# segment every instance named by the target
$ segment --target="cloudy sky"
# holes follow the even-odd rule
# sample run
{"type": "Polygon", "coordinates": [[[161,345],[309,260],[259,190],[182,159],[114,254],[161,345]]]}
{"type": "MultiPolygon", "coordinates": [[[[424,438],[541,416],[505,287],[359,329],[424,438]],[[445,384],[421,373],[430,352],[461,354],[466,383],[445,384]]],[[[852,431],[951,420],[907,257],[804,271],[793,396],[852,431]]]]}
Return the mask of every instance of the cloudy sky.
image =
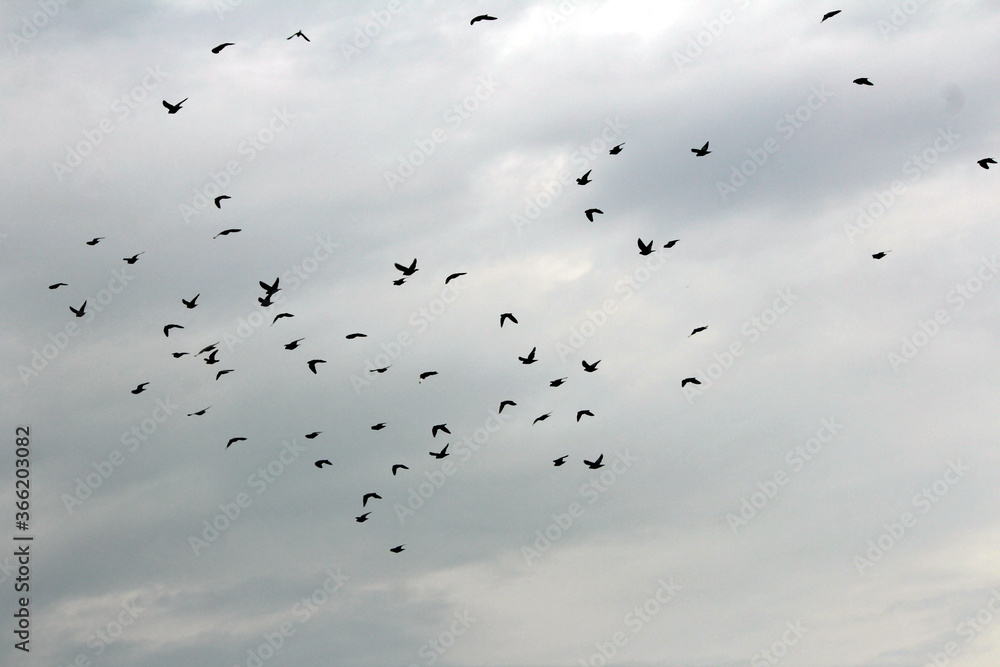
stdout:
{"type": "Polygon", "coordinates": [[[5,0],[1,8],[0,121],[3,125],[0,242],[4,535],[30,535],[30,654],[14,648],[15,542],[0,557],[5,665],[165,667],[179,665],[411,665],[934,666],[993,667],[1000,662],[997,374],[1000,324],[1000,167],[984,170],[976,161],[1000,154],[1000,6],[985,2],[628,1],[348,2],[5,0]],[[30,428],[30,523],[15,529],[15,427],[30,428]],[[257,301],[276,277],[280,288],[267,308],[257,301]],[[216,342],[216,365],[196,353],[216,342]],[[394,263],[418,267],[405,281],[394,263]]]}

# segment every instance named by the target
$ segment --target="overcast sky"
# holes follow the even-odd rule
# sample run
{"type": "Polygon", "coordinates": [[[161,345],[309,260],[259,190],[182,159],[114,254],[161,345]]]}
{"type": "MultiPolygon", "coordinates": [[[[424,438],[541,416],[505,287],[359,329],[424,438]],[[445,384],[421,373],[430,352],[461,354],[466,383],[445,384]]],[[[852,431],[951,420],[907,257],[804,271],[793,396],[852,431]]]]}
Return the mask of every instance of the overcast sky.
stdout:
{"type": "Polygon", "coordinates": [[[1000,664],[997,369],[1000,364],[1000,165],[984,171],[976,161],[1000,155],[1000,4],[973,1],[907,2],[645,1],[348,2],[5,0],[1,8],[0,121],[3,125],[0,242],[4,534],[14,534],[15,426],[30,426],[31,654],[14,649],[14,542],[2,550],[3,665],[79,666],[444,665],[899,666],[1000,664]],[[257,301],[276,277],[280,288],[267,308],[257,301]],[[217,342],[216,364],[197,352],[217,342]]]}

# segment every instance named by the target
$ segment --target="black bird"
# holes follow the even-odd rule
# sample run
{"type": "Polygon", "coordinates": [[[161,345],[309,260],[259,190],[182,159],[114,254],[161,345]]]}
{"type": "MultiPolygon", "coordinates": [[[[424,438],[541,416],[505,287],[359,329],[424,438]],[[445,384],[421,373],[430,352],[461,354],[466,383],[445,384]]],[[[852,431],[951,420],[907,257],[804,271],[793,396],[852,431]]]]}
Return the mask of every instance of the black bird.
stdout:
{"type": "Polygon", "coordinates": [[[412,276],[415,272],[420,270],[416,268],[417,260],[416,257],[409,266],[404,266],[398,263],[394,263],[395,268],[402,272],[404,277],[412,276]]]}
{"type": "Polygon", "coordinates": [[[400,286],[404,284],[406,282],[406,278],[405,277],[393,280],[393,284],[396,286],[400,286]]]}
{"type": "Polygon", "coordinates": [[[187,417],[188,416],[200,416],[204,415],[211,406],[208,406],[208,407],[192,413],[188,413],[187,417]]]}
{"type": "Polygon", "coordinates": [[[992,158],[984,158],[977,162],[982,168],[988,170],[990,164],[996,164],[996,160],[992,158]]]}
{"type": "Polygon", "coordinates": [[[619,154],[622,150],[622,148],[620,148],[624,145],[624,141],[623,143],[615,146],[609,150],[609,154],[611,155],[615,155],[619,154]]]}
{"type": "Polygon", "coordinates": [[[326,459],[321,459],[323,460],[319,460],[315,461],[314,465],[318,468],[322,469],[324,465],[328,465],[332,466],[332,462],[330,460],[326,459]]]}
{"type": "Polygon", "coordinates": [[[363,333],[353,333],[346,335],[345,339],[351,340],[353,339],[367,337],[367,335],[363,333]]]}
{"type": "Polygon", "coordinates": [[[217,372],[216,379],[217,382],[221,376],[229,373],[234,372],[234,369],[224,369],[226,370],[221,370],[217,372]]]}
{"type": "Polygon", "coordinates": [[[265,308],[272,306],[272,294],[266,294],[264,298],[258,297],[257,301],[261,304],[261,306],[265,308]]]}
{"type": "Polygon", "coordinates": [[[698,333],[707,329],[709,327],[705,326],[701,326],[693,329],[693,330],[689,336],[690,337],[698,333]]]}
{"type": "Polygon", "coordinates": [[[294,315],[290,313],[284,312],[286,313],[280,313],[276,315],[272,322],[272,326],[278,319],[294,317],[294,315]]]}
{"type": "Polygon", "coordinates": [[[576,179],[577,185],[585,185],[593,181],[588,178],[592,170],[588,170],[582,177],[576,179]]]}
{"type": "Polygon", "coordinates": [[[551,381],[550,382],[550,387],[556,387],[561,386],[565,382],[567,378],[561,378],[551,381]]]}
{"type": "Polygon", "coordinates": [[[367,521],[367,517],[371,514],[371,512],[367,512],[357,517],[355,517],[355,521],[361,523],[367,521]]]}
{"type": "Polygon", "coordinates": [[[189,300],[182,299],[182,303],[189,309],[195,308],[197,304],[196,301],[200,297],[200,293],[196,295],[196,296],[189,300]]]}
{"type": "Polygon", "coordinates": [[[526,357],[518,357],[522,364],[528,365],[536,362],[535,356],[536,352],[536,347],[533,347],[532,349],[526,357]]]}
{"type": "Polygon", "coordinates": [[[183,99],[175,105],[170,104],[164,99],[162,103],[164,107],[168,109],[168,115],[176,114],[181,108],[181,106],[188,98],[183,99]]]}
{"type": "Polygon", "coordinates": [[[227,195],[220,195],[216,197],[215,196],[214,202],[217,208],[221,210],[221,201],[226,199],[230,199],[231,197],[227,195]]]}
{"type": "Polygon", "coordinates": [[[382,422],[371,426],[371,430],[375,430],[376,431],[384,429],[386,427],[386,423],[382,422]]]}
{"type": "Polygon", "coordinates": [[[326,361],[321,359],[315,359],[308,362],[307,361],[307,365],[311,371],[315,374],[317,374],[316,365],[320,363],[326,363],[326,361]]]}
{"type": "Polygon", "coordinates": [[[448,434],[451,434],[450,430],[447,427],[447,423],[435,425],[432,428],[432,437],[436,437],[437,434],[440,430],[448,434]]]}
{"type": "Polygon", "coordinates": [[[219,343],[217,341],[217,343],[207,346],[198,352],[195,356],[199,356],[204,353],[209,352],[215,349],[219,343]]]}
{"type": "Polygon", "coordinates": [[[284,345],[285,350],[293,350],[297,348],[299,343],[305,338],[301,338],[284,345]]]}
{"type": "Polygon", "coordinates": [[[169,333],[171,329],[183,329],[184,327],[180,325],[174,324],[169,324],[163,327],[164,336],[169,337],[169,333]]]}
{"type": "Polygon", "coordinates": [[[58,288],[62,286],[68,286],[68,284],[61,282],[48,286],[48,289],[53,290],[58,288]]]}
{"type": "Polygon", "coordinates": [[[692,151],[698,157],[704,156],[712,152],[708,150],[710,142],[706,142],[700,149],[691,149],[691,153],[692,151]]]}
{"type": "Polygon", "coordinates": [[[211,49],[212,54],[217,54],[221,52],[225,47],[230,46],[235,44],[233,43],[223,43],[211,49]]]}
{"type": "Polygon", "coordinates": [[[306,40],[304,41],[310,42],[309,38],[306,35],[305,37],[304,33],[300,30],[286,39],[290,40],[295,37],[300,37],[304,39],[306,40]]]}
{"type": "Polygon", "coordinates": [[[429,452],[430,455],[438,459],[442,459],[448,456],[447,450],[449,445],[447,443],[444,448],[439,452],[429,452]]]}
{"type": "Polygon", "coordinates": [[[497,18],[489,15],[484,14],[475,17],[471,20],[470,25],[474,25],[476,22],[483,21],[488,21],[497,20],[497,18]]]}
{"type": "Polygon", "coordinates": [[[76,309],[72,307],[69,307],[72,312],[73,312],[75,316],[79,318],[85,316],[85,308],[88,301],[84,301],[80,308],[76,309]]]}
{"type": "Polygon", "coordinates": [[[602,461],[603,459],[603,453],[594,461],[584,460],[584,463],[591,469],[598,469],[603,467],[602,461]]]}
{"type": "Polygon", "coordinates": [[[211,365],[219,362],[220,361],[217,357],[218,351],[217,349],[212,351],[210,355],[204,359],[206,364],[211,365]]]}
{"type": "Polygon", "coordinates": [[[452,280],[462,276],[467,275],[467,273],[465,272],[460,272],[458,273],[454,273],[448,276],[445,280],[445,284],[447,284],[452,280]]]}
{"type": "Polygon", "coordinates": [[[565,455],[553,460],[554,466],[557,467],[564,465],[565,462],[569,455],[565,455]]]}
{"type": "Polygon", "coordinates": [[[422,380],[427,378],[438,374],[438,372],[436,371],[427,371],[429,372],[424,372],[420,374],[419,379],[420,383],[422,380]]]}
{"type": "Polygon", "coordinates": [[[589,363],[582,359],[582,363],[584,371],[589,373],[593,372],[597,370],[597,366],[601,360],[596,361],[592,364],[587,364],[589,363]]]}
{"type": "Polygon", "coordinates": [[[175,358],[179,358],[188,354],[190,354],[187,352],[175,352],[171,355],[175,358]]]}
{"type": "Polygon", "coordinates": [[[873,254],[872,257],[877,260],[884,258],[890,251],[884,251],[873,254]]]}
{"type": "Polygon", "coordinates": [[[135,389],[131,390],[131,393],[136,395],[144,391],[146,386],[150,383],[149,382],[146,382],[139,384],[135,389]]]}
{"type": "Polygon", "coordinates": [[[386,372],[391,366],[392,365],[380,368],[369,369],[371,370],[368,372],[372,372],[381,374],[386,372]]]}
{"type": "Polygon", "coordinates": [[[144,254],[144,251],[131,256],[132,257],[123,258],[123,261],[130,265],[135,264],[138,260],[139,255],[144,254]]]}
{"type": "Polygon", "coordinates": [[[270,295],[274,294],[281,289],[278,286],[281,277],[277,277],[274,282],[273,285],[269,285],[260,280],[259,283],[260,287],[265,290],[266,294],[270,295]]]}
{"type": "Polygon", "coordinates": [[[595,415],[589,410],[581,410],[577,412],[576,421],[579,422],[583,415],[584,416],[589,416],[593,417],[595,415]]]}
{"type": "Polygon", "coordinates": [[[366,506],[368,500],[373,498],[382,500],[382,498],[379,494],[374,492],[370,492],[363,495],[363,507],[366,506]]]}
{"type": "Polygon", "coordinates": [[[873,86],[873,83],[866,77],[862,77],[854,80],[852,82],[858,85],[862,85],[873,86]]]}
{"type": "Polygon", "coordinates": [[[244,437],[234,437],[229,439],[227,443],[226,448],[237,442],[244,441],[248,439],[244,437]]]}
{"type": "Polygon", "coordinates": [[[97,237],[85,243],[90,246],[94,246],[106,237],[97,237]]]}
{"type": "Polygon", "coordinates": [[[511,320],[514,324],[518,324],[518,320],[514,316],[513,314],[509,313],[502,313],[500,317],[500,325],[501,329],[503,325],[506,320],[511,320]]]}
{"type": "Polygon", "coordinates": [[[841,13],[842,10],[836,10],[825,13],[821,21],[821,23],[826,21],[828,19],[840,13],[841,13]]]}
{"type": "Polygon", "coordinates": [[[224,236],[233,233],[241,232],[243,230],[235,228],[231,228],[233,229],[227,229],[221,232],[214,237],[213,238],[217,238],[220,236],[224,236]]]}
{"type": "Polygon", "coordinates": [[[533,421],[533,425],[538,422],[546,420],[552,413],[550,412],[542,415],[538,417],[533,421]]]}
{"type": "Polygon", "coordinates": [[[697,378],[693,377],[689,377],[682,380],[681,385],[682,388],[689,384],[701,385],[702,384],[697,378]]]}
{"type": "Polygon", "coordinates": [[[323,432],[311,432],[313,433],[306,434],[304,437],[307,439],[315,439],[318,435],[322,433],[323,432]]]}
{"type": "Polygon", "coordinates": [[[588,220],[592,222],[594,221],[593,214],[603,214],[602,210],[594,208],[585,210],[585,214],[588,220]]]}
{"type": "Polygon", "coordinates": [[[639,249],[639,254],[642,256],[650,255],[653,251],[652,247],[653,245],[653,241],[644,244],[640,237],[637,242],[639,249]]]}
{"type": "Polygon", "coordinates": [[[408,466],[401,464],[394,464],[392,467],[392,472],[393,476],[395,476],[398,470],[402,469],[407,470],[409,470],[408,466]]]}
{"type": "Polygon", "coordinates": [[[399,553],[405,550],[404,549],[405,544],[402,544],[397,546],[390,549],[391,552],[398,553],[399,553]]]}
{"type": "Polygon", "coordinates": [[[680,240],[678,239],[676,240],[672,240],[665,244],[664,244],[663,248],[671,248],[680,240]]]}
{"type": "Polygon", "coordinates": [[[504,400],[499,404],[498,414],[501,413],[506,406],[515,406],[517,405],[514,401],[510,400],[504,400]]]}

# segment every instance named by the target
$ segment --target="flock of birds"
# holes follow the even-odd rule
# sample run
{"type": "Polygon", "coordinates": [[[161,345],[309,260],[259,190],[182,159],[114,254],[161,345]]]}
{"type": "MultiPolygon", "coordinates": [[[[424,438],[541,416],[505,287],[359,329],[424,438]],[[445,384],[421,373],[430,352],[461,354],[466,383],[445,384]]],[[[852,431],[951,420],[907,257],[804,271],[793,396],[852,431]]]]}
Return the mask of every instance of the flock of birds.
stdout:
{"type": "MultiPolygon", "coordinates": [[[[171,352],[175,359],[191,354],[195,359],[205,354],[203,361],[207,366],[220,363],[218,346],[221,340],[201,348],[198,352],[171,352]]],[[[271,283],[260,280],[258,284],[264,293],[257,300],[263,309],[273,305],[273,298],[281,289],[278,277],[271,283]]],[[[395,267],[401,275],[392,281],[394,285],[401,286],[418,271],[416,257],[408,264],[394,263],[395,267]]],[[[639,256],[647,256],[654,252],[654,242],[638,238],[639,256]]],[[[162,100],[168,115],[178,114],[188,97],[175,104],[162,100]]],[[[318,374],[318,366],[328,362],[321,358],[313,358],[304,363],[312,374],[318,374]]],[[[591,470],[603,468],[603,453],[592,460],[583,459],[583,463],[591,470]]],[[[528,354],[517,359],[524,365],[536,364],[537,347],[533,347],[528,354]]],[[[499,325],[502,329],[506,323],[519,324],[513,312],[500,313],[499,325]]],[[[690,149],[695,157],[705,157],[712,153],[707,140],[701,147],[690,149]]],[[[446,423],[431,426],[431,438],[436,438],[439,433],[452,434],[446,423]]],[[[440,450],[427,453],[439,461],[449,456],[449,444],[445,444],[440,450]]],[[[199,293],[192,297],[179,299],[188,310],[198,307],[199,293]]],[[[366,508],[369,501],[383,499],[377,492],[368,492],[362,496],[362,509],[366,508]]],[[[583,372],[595,373],[601,360],[590,362],[582,360],[583,372]]],[[[87,315],[85,300],[80,307],[69,306],[70,311],[79,319],[87,315]]],[[[172,331],[186,328],[180,324],[168,323],[162,329],[164,336],[169,338],[172,331]]],[[[296,351],[306,338],[300,337],[284,345],[284,350],[296,351]]],[[[575,181],[581,187],[593,182],[590,177],[593,170],[589,170],[575,181]]],[[[391,466],[392,477],[411,468],[401,462],[391,466]]],[[[585,209],[585,217],[593,223],[595,215],[602,215],[603,211],[596,208],[585,209]]],[[[496,21],[496,17],[484,14],[472,18],[470,25],[485,21],[496,21]]],[[[137,263],[144,251],[122,258],[129,266],[137,263]]],[[[143,393],[152,382],[146,381],[139,384],[130,392],[135,395],[143,393]]],[[[515,401],[507,399],[499,403],[498,415],[506,408],[518,406],[515,401]]],[[[283,319],[295,317],[292,313],[282,312],[274,315],[271,326],[283,319]]],[[[246,436],[234,436],[227,441],[225,449],[237,443],[248,441],[246,436]]],[[[985,170],[996,164],[994,158],[983,158],[977,162],[985,170]]],[[[591,410],[583,409],[576,412],[576,423],[584,417],[595,417],[591,410]]],[[[218,54],[235,43],[225,42],[211,49],[212,54],[218,54]]],[[[570,455],[563,455],[551,461],[555,467],[564,466],[570,455]]],[[[682,388],[690,384],[701,385],[697,377],[688,377],[681,380],[682,388]]],[[[874,85],[867,77],[859,77],[852,82],[865,87],[874,85]]],[[[438,371],[425,371],[419,375],[419,383],[438,374],[438,371]]],[[[222,202],[232,197],[220,194],[213,200],[216,208],[221,209],[222,202]]],[[[549,387],[559,387],[567,381],[568,376],[549,381],[549,387]]],[[[213,406],[209,406],[187,414],[188,417],[203,416],[213,406]]],[[[354,518],[357,523],[365,523],[373,512],[370,510],[354,518]]],[[[320,469],[333,465],[329,459],[318,459],[314,465],[320,469]]],[[[446,276],[445,284],[464,276],[466,272],[457,272],[446,276]]],[[[620,155],[625,144],[621,143],[608,150],[610,155],[620,155]]],[[[219,232],[214,238],[240,232],[242,229],[230,228],[219,232]]],[[[236,369],[217,370],[215,377],[216,382],[236,369]]],[[[351,340],[368,337],[365,333],[356,332],[346,335],[346,339],[351,340]]],[[[309,38],[300,30],[286,39],[300,38],[309,43],[309,38]]],[[[534,418],[532,425],[550,418],[552,411],[534,418]]],[[[106,237],[97,237],[85,242],[89,246],[97,246],[106,237]]],[[[821,23],[839,14],[841,10],[827,12],[821,19],[821,23]]],[[[64,281],[48,285],[52,291],[69,285],[64,281]]],[[[380,368],[372,368],[369,372],[381,374],[389,371],[390,365],[380,368]]],[[[380,422],[370,427],[374,432],[386,428],[387,422],[380,422]]],[[[708,325],[694,327],[688,337],[706,330],[708,325]]],[[[891,251],[887,250],[871,255],[876,261],[883,258],[891,251]]],[[[315,431],[303,436],[311,440],[317,438],[323,432],[315,431]]],[[[401,553],[406,545],[401,544],[390,549],[394,553],[401,553]]],[[[665,249],[672,248],[680,239],[674,239],[663,245],[665,249]]]]}

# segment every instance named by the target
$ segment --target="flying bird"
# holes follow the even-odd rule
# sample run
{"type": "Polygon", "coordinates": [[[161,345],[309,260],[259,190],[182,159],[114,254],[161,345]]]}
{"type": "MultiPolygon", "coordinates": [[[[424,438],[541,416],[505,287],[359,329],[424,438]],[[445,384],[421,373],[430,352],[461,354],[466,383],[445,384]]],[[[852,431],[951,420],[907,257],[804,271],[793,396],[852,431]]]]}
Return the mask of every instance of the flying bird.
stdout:
{"type": "Polygon", "coordinates": [[[227,443],[226,448],[237,442],[244,441],[248,439],[244,437],[234,437],[229,439],[227,443]]]}
{"type": "Polygon", "coordinates": [[[619,144],[610,149],[609,152],[610,155],[615,155],[619,154],[622,150],[622,148],[620,148],[624,145],[624,141],[622,144],[619,144]]]}
{"type": "Polygon", "coordinates": [[[217,342],[208,346],[207,346],[198,352],[195,356],[200,356],[200,355],[213,350],[216,349],[216,348],[219,343],[220,342],[217,342]]]}
{"type": "Polygon", "coordinates": [[[145,382],[140,384],[135,388],[136,389],[131,390],[131,393],[136,395],[142,393],[145,389],[145,388],[149,383],[150,382],[145,382]]]}
{"type": "Polygon", "coordinates": [[[998,163],[992,158],[984,158],[977,162],[982,168],[988,170],[990,164],[994,164],[998,163]]]}
{"type": "Polygon", "coordinates": [[[86,307],[87,301],[84,301],[80,308],[76,309],[72,307],[69,307],[72,312],[73,312],[75,316],[79,318],[84,316],[86,307]]]}
{"type": "Polygon", "coordinates": [[[278,286],[281,277],[277,277],[274,282],[273,285],[269,285],[260,280],[259,283],[260,287],[265,290],[266,294],[270,295],[274,294],[281,289],[278,286]]]}
{"type": "Polygon", "coordinates": [[[562,378],[550,381],[550,387],[556,387],[561,386],[565,382],[567,378],[563,377],[565,378],[562,378]]]}
{"type": "Polygon", "coordinates": [[[192,413],[188,413],[187,417],[188,416],[200,416],[204,415],[211,406],[208,406],[208,407],[192,413]]]}
{"type": "Polygon", "coordinates": [[[368,499],[383,499],[378,493],[370,492],[363,495],[363,507],[366,506],[368,499]]]}
{"type": "Polygon", "coordinates": [[[701,385],[702,384],[697,378],[693,377],[682,379],[681,384],[682,388],[689,384],[701,385]]]}
{"type": "Polygon", "coordinates": [[[602,461],[603,459],[603,453],[594,461],[584,460],[584,463],[591,469],[598,469],[603,467],[602,461]]]}
{"type": "Polygon", "coordinates": [[[841,13],[842,10],[835,10],[833,11],[828,12],[821,18],[821,23],[826,21],[828,19],[840,13],[841,13]]]}
{"type": "Polygon", "coordinates": [[[217,238],[220,236],[225,236],[234,233],[240,232],[243,230],[235,228],[227,229],[223,231],[216,235],[213,239],[217,238]]]}
{"type": "Polygon", "coordinates": [[[402,272],[404,277],[412,276],[415,272],[420,270],[416,268],[417,260],[416,257],[409,266],[404,266],[398,263],[394,263],[395,268],[402,272]]]}
{"type": "Polygon", "coordinates": [[[651,240],[647,243],[643,243],[640,237],[637,242],[639,249],[639,254],[642,256],[650,255],[653,251],[652,247],[654,242],[651,240]]]}
{"type": "Polygon", "coordinates": [[[188,97],[174,105],[169,103],[165,100],[163,100],[162,104],[168,111],[168,115],[176,114],[180,110],[183,103],[187,101],[188,97]]]}
{"type": "Polygon", "coordinates": [[[583,416],[588,416],[592,417],[595,415],[589,410],[585,410],[578,411],[576,416],[576,420],[578,423],[583,416]]]}
{"type": "Polygon", "coordinates": [[[872,257],[877,260],[884,258],[890,251],[884,251],[873,254],[872,257]]]}
{"type": "Polygon", "coordinates": [[[297,348],[299,343],[305,338],[300,338],[293,341],[283,346],[287,350],[293,350],[297,348]]]}
{"type": "Polygon", "coordinates": [[[304,39],[306,40],[304,41],[310,42],[309,38],[306,35],[305,37],[304,33],[300,30],[289,37],[288,37],[286,41],[289,40],[293,39],[295,37],[300,37],[304,39]]]}
{"type": "Polygon", "coordinates": [[[408,466],[401,464],[394,464],[391,469],[392,471],[392,475],[395,476],[398,470],[402,469],[405,470],[409,470],[408,466]]]}
{"type": "Polygon", "coordinates": [[[406,281],[405,277],[397,279],[396,279],[392,281],[395,286],[399,286],[403,285],[406,281]]]}
{"type": "Polygon", "coordinates": [[[182,303],[189,309],[195,308],[197,304],[196,301],[200,297],[200,293],[196,295],[196,296],[189,300],[181,299],[182,303]]]}
{"type": "Polygon", "coordinates": [[[218,371],[215,379],[216,379],[217,382],[221,376],[229,373],[234,372],[234,369],[226,369],[218,371]]]}
{"type": "Polygon", "coordinates": [[[706,142],[700,149],[696,149],[692,148],[691,152],[695,153],[695,156],[700,157],[704,156],[712,152],[708,150],[710,142],[706,142]]]}
{"type": "Polygon", "coordinates": [[[565,455],[553,460],[554,466],[557,467],[564,465],[568,456],[569,455],[565,455]]]}
{"type": "Polygon", "coordinates": [[[442,459],[448,456],[447,450],[449,445],[447,443],[444,448],[439,452],[429,452],[429,454],[437,459],[442,459]]]}
{"type": "Polygon", "coordinates": [[[314,439],[323,432],[313,432],[305,435],[304,437],[307,439],[314,439]]]}
{"type": "Polygon", "coordinates": [[[188,354],[190,354],[187,352],[175,352],[171,355],[175,358],[179,358],[188,354]]]}
{"type": "Polygon", "coordinates": [[[217,349],[212,351],[210,355],[204,359],[206,364],[211,365],[219,362],[220,361],[217,357],[218,351],[217,349]]]}
{"type": "Polygon", "coordinates": [[[592,170],[588,170],[583,176],[576,179],[577,185],[585,185],[593,181],[588,178],[592,170]]]}
{"type": "Polygon", "coordinates": [[[284,312],[285,313],[280,313],[276,315],[272,322],[272,326],[278,319],[285,318],[289,318],[294,317],[294,315],[290,313],[284,312]]]}
{"type": "Polygon", "coordinates": [[[381,374],[386,372],[391,366],[391,365],[388,366],[380,368],[374,368],[369,370],[369,372],[377,373],[381,374]]]}
{"type": "Polygon", "coordinates": [[[668,249],[673,247],[679,240],[679,239],[675,240],[672,240],[665,244],[664,244],[663,248],[667,248],[668,249]]]}
{"type": "Polygon", "coordinates": [[[170,330],[175,329],[183,329],[184,327],[180,325],[176,324],[169,324],[163,327],[164,336],[169,337],[170,330]]]}
{"type": "Polygon", "coordinates": [[[586,209],[585,214],[587,218],[590,222],[594,221],[593,214],[603,214],[602,210],[596,208],[586,209]]]}
{"type": "Polygon", "coordinates": [[[68,284],[61,282],[60,282],[48,286],[48,289],[53,290],[58,288],[62,286],[68,286],[68,284]]]}
{"type": "Polygon", "coordinates": [[[106,237],[97,237],[85,243],[90,246],[94,246],[98,244],[99,242],[105,238],[106,237]]]}
{"type": "Polygon", "coordinates": [[[546,420],[552,413],[550,412],[542,415],[538,417],[533,421],[533,425],[538,422],[546,420]]]}
{"type": "Polygon", "coordinates": [[[355,521],[361,523],[367,521],[367,517],[371,514],[371,512],[367,512],[357,517],[355,517],[355,521]]]}
{"type": "Polygon", "coordinates": [[[504,400],[499,404],[498,414],[501,413],[506,406],[515,406],[517,405],[514,401],[510,400],[504,400]]]}
{"type": "Polygon", "coordinates": [[[514,316],[513,314],[509,313],[502,313],[500,316],[500,326],[502,329],[505,320],[511,320],[514,324],[518,324],[518,320],[514,316]]]}
{"type": "Polygon", "coordinates": [[[376,431],[384,429],[386,427],[386,423],[382,422],[371,426],[371,430],[375,430],[376,431]]]}
{"type": "Polygon", "coordinates": [[[587,364],[589,363],[582,359],[582,365],[585,372],[591,373],[597,370],[597,366],[601,360],[596,361],[592,364],[587,364]]]}
{"type": "Polygon", "coordinates": [[[459,273],[454,273],[449,275],[445,280],[445,284],[447,284],[452,280],[462,276],[467,275],[467,273],[465,272],[457,272],[459,273]]]}
{"type": "Polygon", "coordinates": [[[440,430],[450,435],[451,433],[447,427],[447,423],[442,424],[434,425],[432,428],[432,437],[436,437],[437,434],[440,430]]]}
{"type": "Polygon", "coordinates": [[[367,335],[363,333],[353,333],[346,335],[345,339],[351,340],[356,338],[360,338],[367,337],[367,335]]]}
{"type": "Polygon", "coordinates": [[[323,460],[319,460],[315,461],[314,465],[318,468],[322,469],[324,465],[328,465],[332,466],[332,462],[330,460],[326,459],[321,459],[323,460]]]}
{"type": "Polygon", "coordinates": [[[258,301],[262,307],[266,308],[271,306],[273,302],[272,301],[273,294],[266,294],[264,298],[258,297],[258,301]]]}
{"type": "Polygon", "coordinates": [[[234,45],[234,43],[223,43],[211,49],[212,54],[217,54],[221,52],[225,48],[228,46],[234,45]]]}
{"type": "Polygon", "coordinates": [[[474,25],[476,23],[480,21],[490,21],[497,20],[497,18],[489,15],[484,14],[475,17],[470,21],[470,25],[474,25]]]}
{"type": "Polygon", "coordinates": [[[130,265],[135,264],[138,260],[139,255],[144,254],[144,251],[131,256],[132,257],[123,258],[123,261],[130,265]]]}
{"type": "Polygon", "coordinates": [[[536,352],[536,347],[533,347],[532,349],[526,357],[518,357],[522,364],[528,365],[536,362],[535,356],[536,352]]]}
{"type": "Polygon", "coordinates": [[[862,85],[873,86],[874,84],[866,77],[862,77],[854,80],[852,82],[858,85],[862,85]]]}
{"type": "Polygon", "coordinates": [[[705,326],[701,326],[693,329],[691,333],[688,337],[690,337],[698,333],[707,329],[709,327],[705,326]]]}
{"type": "Polygon", "coordinates": [[[227,199],[231,199],[231,197],[227,195],[220,195],[214,198],[214,202],[217,208],[221,210],[221,201],[227,199]]]}
{"type": "Polygon", "coordinates": [[[307,365],[311,371],[315,374],[317,374],[316,365],[320,363],[326,363],[326,361],[321,359],[315,359],[308,362],[307,361],[307,365]]]}
{"type": "Polygon", "coordinates": [[[429,372],[424,372],[419,375],[419,382],[427,378],[438,374],[438,372],[436,371],[427,371],[429,372]]]}
{"type": "Polygon", "coordinates": [[[395,553],[399,553],[405,550],[404,549],[405,544],[402,544],[397,546],[390,549],[391,552],[395,553]]]}

